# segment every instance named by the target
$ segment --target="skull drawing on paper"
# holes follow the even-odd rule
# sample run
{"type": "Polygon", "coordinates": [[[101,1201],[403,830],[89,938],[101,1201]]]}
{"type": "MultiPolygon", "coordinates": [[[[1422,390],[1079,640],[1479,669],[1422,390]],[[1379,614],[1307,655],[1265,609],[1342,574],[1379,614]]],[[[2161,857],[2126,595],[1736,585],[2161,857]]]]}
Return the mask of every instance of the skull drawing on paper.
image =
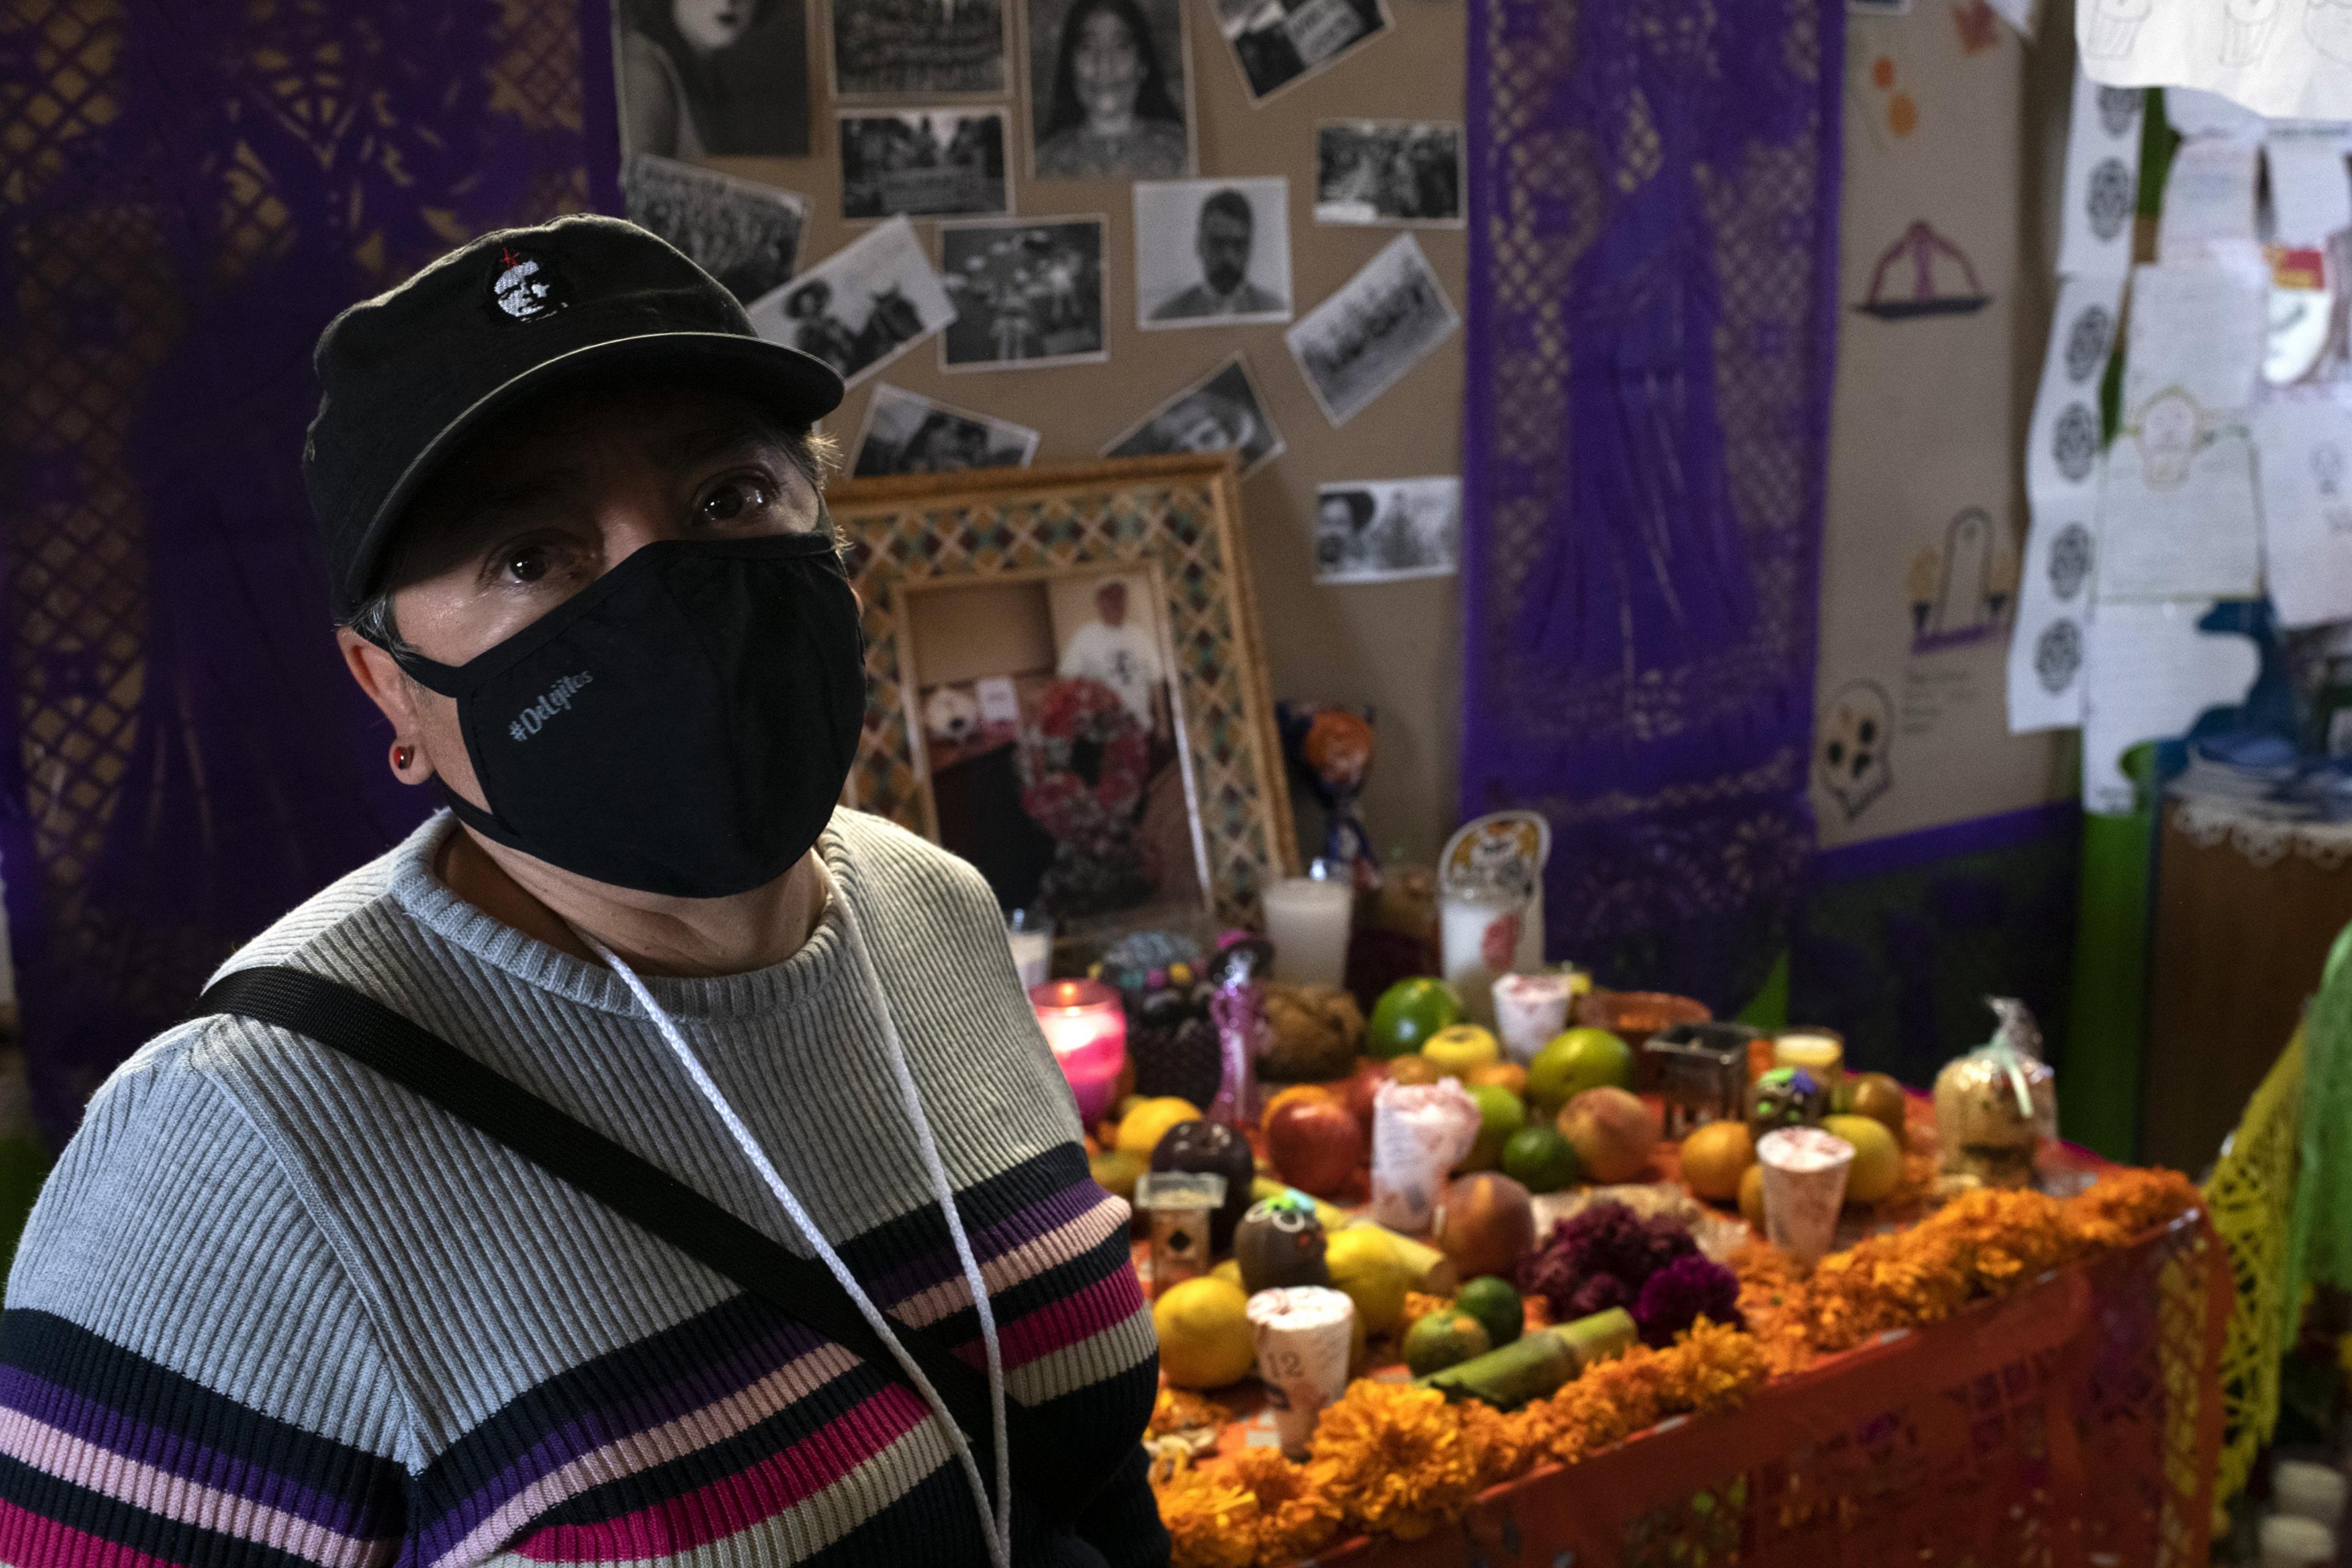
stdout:
{"type": "Polygon", "coordinates": [[[2201,419],[2197,405],[2185,392],[2170,388],[2149,401],[2140,414],[2139,435],[2145,482],[2152,489],[2172,489],[2185,482],[2200,444],[2201,419]]]}
{"type": "Polygon", "coordinates": [[[1893,726],[1892,703],[1884,689],[1874,681],[1858,680],[1846,683],[1824,710],[1818,721],[1814,761],[1815,775],[1822,787],[1840,804],[1850,822],[1891,787],[1892,778],[1888,759],[1893,726]]]}

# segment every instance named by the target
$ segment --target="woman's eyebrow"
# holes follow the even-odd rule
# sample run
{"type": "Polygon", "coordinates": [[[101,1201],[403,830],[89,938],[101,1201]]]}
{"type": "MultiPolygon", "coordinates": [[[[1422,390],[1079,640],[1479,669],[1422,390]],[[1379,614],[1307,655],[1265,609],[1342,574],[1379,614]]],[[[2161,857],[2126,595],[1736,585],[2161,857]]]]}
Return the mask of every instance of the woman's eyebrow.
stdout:
{"type": "Polygon", "coordinates": [[[673,432],[655,434],[648,438],[648,452],[659,465],[672,469],[693,466],[718,457],[751,448],[784,454],[787,445],[779,432],[759,421],[740,416],[700,423],[673,432]]]}

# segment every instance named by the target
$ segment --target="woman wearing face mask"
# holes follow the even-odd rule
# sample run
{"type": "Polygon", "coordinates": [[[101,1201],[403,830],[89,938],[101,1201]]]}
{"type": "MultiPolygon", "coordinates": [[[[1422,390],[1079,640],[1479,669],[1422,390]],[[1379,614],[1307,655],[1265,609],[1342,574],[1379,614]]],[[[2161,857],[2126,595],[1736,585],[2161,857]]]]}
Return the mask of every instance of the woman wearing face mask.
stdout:
{"type": "Polygon", "coordinates": [[[578,216],[478,240],[331,324],[316,357],[324,392],[303,458],[350,671],[389,723],[388,765],[446,805],[394,850],[317,894],[232,959],[184,1026],[152,1042],[96,1094],[24,1234],[0,1323],[0,1426],[19,1436],[0,1475],[0,1560],[17,1566],[568,1563],[1150,1565],[1167,1562],[1139,1440],[1157,1383],[1151,1322],[1127,1258],[1125,1206],[1090,1182],[1073,1104],[1014,977],[993,898],[971,867],[877,819],[836,808],[866,711],[859,616],[824,507],[814,422],[840,401],[840,377],[818,360],[757,338],[733,298],[675,250],[616,219],[578,216]]]}
{"type": "Polygon", "coordinates": [[[1041,178],[1169,178],[1186,173],[1188,147],[1184,119],[1170,89],[1149,23],[1135,0],[1077,0],[1065,19],[1056,55],[1050,110],[1035,150],[1036,175],[1041,178]]]}
{"type": "Polygon", "coordinates": [[[627,147],[631,152],[688,159],[716,154],[796,154],[807,152],[806,103],[778,86],[805,79],[804,34],[799,0],[623,0],[624,30],[619,63],[627,147]]]}

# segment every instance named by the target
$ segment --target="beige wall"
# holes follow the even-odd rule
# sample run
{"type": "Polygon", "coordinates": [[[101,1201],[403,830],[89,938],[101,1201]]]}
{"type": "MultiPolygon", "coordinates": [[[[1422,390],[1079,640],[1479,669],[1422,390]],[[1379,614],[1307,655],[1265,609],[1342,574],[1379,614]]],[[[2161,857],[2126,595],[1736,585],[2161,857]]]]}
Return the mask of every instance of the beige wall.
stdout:
{"type": "MultiPolygon", "coordinates": [[[[1341,587],[1314,586],[1310,531],[1316,483],[1457,473],[1463,383],[1459,332],[1340,430],[1326,422],[1283,342],[1281,325],[1141,332],[1135,328],[1131,187],[1118,181],[1035,183],[1025,179],[1026,111],[1013,101],[1016,213],[1105,216],[1108,363],[1037,370],[943,374],[929,342],[860,384],[828,426],[845,445],[856,436],[873,384],[884,381],[1042,430],[1037,462],[1086,458],[1163,401],[1242,350],[1288,450],[1244,483],[1244,508],[1274,695],[1377,704],[1381,745],[1365,805],[1376,845],[1433,858],[1454,823],[1461,672],[1458,580],[1449,577],[1341,587]]],[[[1288,176],[1294,307],[1303,315],[1401,232],[1395,228],[1318,226],[1312,222],[1313,127],[1319,119],[1461,119],[1464,100],[1464,11],[1450,0],[1391,0],[1391,29],[1328,70],[1252,109],[1236,66],[1201,0],[1187,0],[1202,176],[1288,176]]],[[[842,222],[833,104],[824,97],[826,17],[821,4],[812,23],[816,98],[810,159],[718,158],[717,167],[804,193],[813,205],[803,264],[824,258],[866,227],[842,222]]],[[[1463,310],[1464,231],[1413,229],[1453,300],[1463,310]]],[[[937,263],[936,222],[916,224],[937,263]]]]}

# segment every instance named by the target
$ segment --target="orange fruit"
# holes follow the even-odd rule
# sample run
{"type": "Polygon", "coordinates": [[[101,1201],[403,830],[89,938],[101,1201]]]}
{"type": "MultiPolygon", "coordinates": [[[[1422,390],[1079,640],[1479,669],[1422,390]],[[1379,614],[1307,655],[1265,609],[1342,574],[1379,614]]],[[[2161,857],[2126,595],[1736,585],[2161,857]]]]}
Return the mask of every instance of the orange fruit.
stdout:
{"type": "Polygon", "coordinates": [[[1753,1138],[1746,1123],[1734,1121],[1719,1121],[1701,1126],[1685,1136],[1681,1146],[1681,1172],[1684,1182],[1696,1195],[1715,1202],[1735,1201],[1747,1171],[1756,1163],[1753,1138]]]}
{"type": "Polygon", "coordinates": [[[1473,1070],[1465,1079],[1465,1088],[1472,1089],[1491,1084],[1509,1089],[1512,1093],[1524,1097],[1527,1085],[1527,1069],[1519,1064],[1511,1062],[1497,1062],[1473,1070]]]}

